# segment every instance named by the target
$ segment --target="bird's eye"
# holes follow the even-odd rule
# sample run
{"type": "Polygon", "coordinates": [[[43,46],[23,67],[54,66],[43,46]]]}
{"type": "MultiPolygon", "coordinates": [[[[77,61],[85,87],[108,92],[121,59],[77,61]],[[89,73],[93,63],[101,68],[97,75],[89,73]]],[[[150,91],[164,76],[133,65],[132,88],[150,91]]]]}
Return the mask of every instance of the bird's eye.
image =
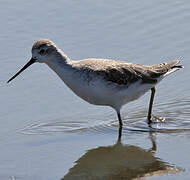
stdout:
{"type": "Polygon", "coordinates": [[[39,54],[43,55],[45,52],[44,48],[43,50],[42,48],[39,52],[39,54]]]}

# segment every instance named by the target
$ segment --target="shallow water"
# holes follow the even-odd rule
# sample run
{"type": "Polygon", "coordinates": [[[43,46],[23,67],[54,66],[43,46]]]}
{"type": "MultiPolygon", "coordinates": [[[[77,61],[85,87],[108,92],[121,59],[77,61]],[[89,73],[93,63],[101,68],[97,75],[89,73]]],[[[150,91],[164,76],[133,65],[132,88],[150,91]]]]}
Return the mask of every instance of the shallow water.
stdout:
{"type": "Polygon", "coordinates": [[[1,1],[0,12],[1,18],[0,39],[1,45],[0,52],[1,56],[0,97],[1,106],[0,111],[0,163],[0,179],[5,180],[9,179],[28,180],[48,180],[99,179],[103,180],[110,179],[129,179],[143,177],[158,179],[189,179],[190,173],[189,153],[190,149],[190,101],[189,92],[190,86],[189,82],[190,54],[190,20],[190,2],[186,0],[179,1],[175,0],[165,1],[161,0],[153,1],[148,0],[136,1],[79,1],[56,1],[48,2],[43,0],[37,1],[1,1]],[[32,43],[40,38],[48,38],[54,41],[71,59],[78,59],[94,57],[119,59],[142,64],[155,64],[174,59],[179,57],[185,68],[164,79],[157,87],[153,110],[153,115],[166,118],[164,122],[156,122],[150,129],[146,123],[146,118],[150,94],[148,93],[138,100],[123,107],[122,114],[124,125],[121,142],[118,142],[118,122],[115,112],[110,108],[90,105],[73,94],[52,71],[42,64],[36,64],[32,66],[9,84],[5,82],[30,59],[32,43]]]}

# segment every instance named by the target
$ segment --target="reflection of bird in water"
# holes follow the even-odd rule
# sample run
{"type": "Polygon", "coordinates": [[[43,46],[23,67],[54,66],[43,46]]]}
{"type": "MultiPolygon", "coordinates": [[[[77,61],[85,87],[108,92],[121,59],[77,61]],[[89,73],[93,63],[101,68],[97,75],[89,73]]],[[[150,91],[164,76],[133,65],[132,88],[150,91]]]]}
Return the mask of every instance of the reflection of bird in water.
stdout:
{"type": "Polygon", "coordinates": [[[76,165],[69,170],[68,174],[66,174],[62,180],[124,180],[135,179],[139,178],[165,174],[170,173],[176,173],[180,172],[180,169],[174,167],[162,161],[161,159],[154,157],[154,153],[156,150],[156,143],[151,135],[152,147],[148,150],[143,149],[139,147],[132,145],[123,145],[119,140],[114,146],[100,147],[89,150],[86,154],[76,161],[76,165]]]}

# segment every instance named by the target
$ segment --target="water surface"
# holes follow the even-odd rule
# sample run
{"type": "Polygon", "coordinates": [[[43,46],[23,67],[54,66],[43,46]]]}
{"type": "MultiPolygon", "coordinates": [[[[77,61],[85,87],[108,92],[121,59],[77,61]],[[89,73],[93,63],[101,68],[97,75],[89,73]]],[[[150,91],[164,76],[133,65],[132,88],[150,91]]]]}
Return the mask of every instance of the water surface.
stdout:
{"type": "Polygon", "coordinates": [[[190,100],[189,95],[190,59],[190,33],[190,2],[186,0],[179,1],[175,0],[162,0],[152,1],[148,0],[136,1],[90,1],[86,0],[80,1],[56,1],[48,2],[44,0],[24,1],[6,1],[2,0],[0,10],[1,19],[0,38],[1,45],[0,52],[1,56],[0,97],[1,106],[0,111],[0,150],[0,179],[7,180],[11,179],[28,180],[95,179],[129,179],[143,177],[159,179],[188,179],[190,175],[189,153],[190,149],[190,100]],[[154,123],[151,130],[146,123],[146,118],[150,94],[148,93],[140,99],[123,107],[122,114],[124,125],[122,139],[118,143],[118,121],[115,113],[111,108],[94,106],[85,102],[72,93],[66,85],[44,64],[36,64],[32,66],[9,84],[5,82],[30,59],[32,43],[41,38],[48,38],[52,40],[72,59],[81,59],[91,57],[119,59],[142,64],[155,64],[174,59],[179,57],[185,68],[164,79],[157,87],[153,111],[154,116],[166,117],[164,122],[154,123]]]}

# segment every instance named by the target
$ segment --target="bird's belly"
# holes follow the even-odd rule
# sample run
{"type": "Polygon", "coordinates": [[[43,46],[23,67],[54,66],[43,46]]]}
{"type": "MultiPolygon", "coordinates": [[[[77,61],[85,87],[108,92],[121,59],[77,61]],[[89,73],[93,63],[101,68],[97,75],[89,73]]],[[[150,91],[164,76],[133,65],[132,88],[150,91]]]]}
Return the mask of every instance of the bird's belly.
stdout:
{"type": "Polygon", "coordinates": [[[132,84],[128,86],[115,84],[101,79],[97,79],[92,81],[83,81],[85,80],[79,78],[74,81],[70,82],[69,83],[65,82],[71,89],[74,93],[83,99],[91,104],[111,106],[115,108],[119,108],[123,105],[129,102],[137,99],[144,94],[150,89],[154,86],[150,84],[141,84],[141,82],[140,81],[133,83],[132,84]]]}
{"type": "Polygon", "coordinates": [[[121,107],[129,102],[136,100],[146,93],[148,91],[155,85],[151,84],[143,84],[139,81],[140,82],[133,83],[127,87],[119,88],[118,92],[115,95],[115,101],[114,101],[112,106],[116,109],[120,109],[121,107]]]}

